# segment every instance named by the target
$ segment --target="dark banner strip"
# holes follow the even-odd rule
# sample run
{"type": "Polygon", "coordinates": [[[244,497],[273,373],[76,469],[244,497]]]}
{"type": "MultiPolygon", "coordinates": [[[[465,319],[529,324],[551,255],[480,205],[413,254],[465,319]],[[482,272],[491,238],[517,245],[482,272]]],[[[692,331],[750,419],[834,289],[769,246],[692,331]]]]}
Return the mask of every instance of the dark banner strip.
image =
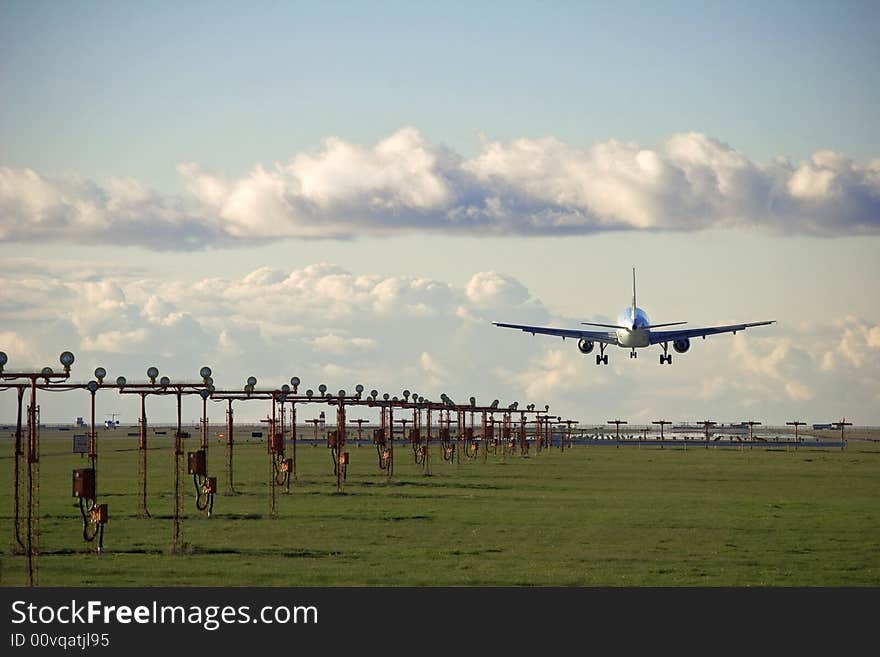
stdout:
{"type": "Polygon", "coordinates": [[[857,640],[858,633],[870,629],[869,615],[879,607],[880,589],[554,589],[486,588],[265,588],[13,589],[0,589],[4,628],[3,655],[34,651],[93,651],[105,653],[196,650],[210,654],[231,654],[238,649],[252,654],[278,654],[308,648],[338,654],[342,650],[401,652],[409,646],[452,645],[464,641],[490,644],[497,649],[523,650],[613,642],[622,648],[641,643],[696,645],[704,636],[734,645],[759,636],[763,645],[791,646],[808,641],[812,644],[823,634],[847,645],[857,640]]]}

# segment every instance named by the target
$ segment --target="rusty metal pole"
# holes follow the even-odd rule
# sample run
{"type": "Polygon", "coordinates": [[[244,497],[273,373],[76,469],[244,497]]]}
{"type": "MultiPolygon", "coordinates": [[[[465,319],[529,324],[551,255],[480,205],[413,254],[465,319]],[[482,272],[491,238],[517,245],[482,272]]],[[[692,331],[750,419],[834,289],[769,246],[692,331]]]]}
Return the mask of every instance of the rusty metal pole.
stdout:
{"type": "Polygon", "coordinates": [[[147,421],[145,409],[145,401],[146,393],[140,393],[141,406],[140,431],[138,447],[139,471],[139,480],[140,506],[138,516],[144,518],[151,518],[147,505],[147,421]]]}
{"type": "Polygon", "coordinates": [[[336,469],[337,479],[337,493],[343,493],[347,467],[347,460],[348,456],[345,450],[345,439],[346,435],[345,418],[345,408],[343,398],[341,395],[338,402],[337,417],[337,465],[336,469]]]}
{"type": "Polygon", "coordinates": [[[36,377],[31,375],[31,390],[29,411],[28,469],[27,518],[27,545],[28,585],[32,587],[37,585],[37,557],[39,546],[39,431],[36,401],[36,377]]]}
{"type": "Polygon", "coordinates": [[[292,468],[291,478],[296,480],[297,476],[297,470],[296,447],[297,442],[296,425],[296,417],[295,402],[291,401],[291,424],[292,468]]]}
{"type": "Polygon", "coordinates": [[[430,462],[431,454],[431,408],[429,404],[426,410],[426,426],[425,449],[424,464],[425,462],[425,474],[430,477],[431,473],[431,466],[430,462]]]}
{"type": "Polygon", "coordinates": [[[488,425],[489,427],[488,420],[487,411],[483,410],[481,419],[482,425],[482,429],[483,437],[482,435],[483,449],[483,462],[486,463],[488,458],[488,425]]]}
{"type": "Polygon", "coordinates": [[[389,445],[390,453],[386,470],[387,480],[390,481],[393,475],[394,449],[394,436],[393,413],[393,405],[388,405],[388,422],[387,426],[389,435],[389,445]]]}
{"type": "Polygon", "coordinates": [[[233,458],[234,442],[234,438],[233,434],[234,428],[234,416],[232,404],[233,400],[228,398],[226,415],[227,419],[227,425],[226,429],[227,433],[226,439],[227,455],[227,481],[228,495],[236,494],[234,486],[234,462],[233,458]]]}
{"type": "Polygon", "coordinates": [[[16,387],[17,395],[17,418],[14,449],[14,489],[13,493],[14,513],[13,524],[15,545],[13,546],[16,551],[25,547],[24,542],[21,537],[21,522],[20,507],[21,499],[20,480],[21,464],[23,452],[22,441],[22,418],[24,386],[20,385],[16,387]]]}
{"type": "Polygon", "coordinates": [[[177,426],[175,434],[174,457],[174,500],[173,523],[173,537],[172,548],[174,552],[178,552],[181,548],[182,529],[181,525],[182,507],[181,470],[182,465],[183,445],[181,413],[182,393],[179,385],[176,389],[177,413],[177,426]]]}

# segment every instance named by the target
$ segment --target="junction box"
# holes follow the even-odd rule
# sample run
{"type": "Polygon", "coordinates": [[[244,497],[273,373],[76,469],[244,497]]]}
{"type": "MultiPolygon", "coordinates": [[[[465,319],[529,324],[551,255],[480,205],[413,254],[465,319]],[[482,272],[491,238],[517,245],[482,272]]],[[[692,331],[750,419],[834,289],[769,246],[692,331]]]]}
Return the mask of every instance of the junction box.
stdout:
{"type": "Polygon", "coordinates": [[[386,441],[385,437],[385,433],[383,429],[379,428],[373,430],[373,443],[380,446],[384,445],[386,441]]]}
{"type": "Polygon", "coordinates": [[[217,477],[207,477],[203,484],[203,493],[207,495],[215,494],[217,491],[217,477]]]}
{"type": "Polygon", "coordinates": [[[108,508],[107,504],[97,504],[92,507],[90,514],[92,522],[101,525],[106,524],[108,520],[108,508]]]}
{"type": "Polygon", "coordinates": [[[85,468],[83,469],[77,469],[73,470],[72,483],[72,495],[79,498],[95,500],[95,471],[91,468],[85,468]]]}
{"type": "Polygon", "coordinates": [[[271,451],[275,454],[282,454],[284,450],[284,443],[283,434],[279,432],[275,432],[271,437],[270,441],[270,445],[271,451]]]}
{"type": "Polygon", "coordinates": [[[205,450],[198,450],[193,452],[188,452],[188,473],[192,475],[206,476],[206,457],[205,450]]]}
{"type": "Polygon", "coordinates": [[[337,446],[337,430],[331,430],[327,432],[327,447],[334,450],[337,446]]]}

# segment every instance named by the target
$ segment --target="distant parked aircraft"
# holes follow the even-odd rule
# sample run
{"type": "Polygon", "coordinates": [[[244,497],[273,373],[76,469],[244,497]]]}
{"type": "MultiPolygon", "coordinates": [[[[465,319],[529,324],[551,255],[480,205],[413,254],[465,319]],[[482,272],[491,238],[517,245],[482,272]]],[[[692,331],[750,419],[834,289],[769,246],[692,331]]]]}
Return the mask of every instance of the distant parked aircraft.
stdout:
{"type": "Polygon", "coordinates": [[[623,310],[619,316],[617,324],[601,324],[583,321],[584,325],[601,327],[613,330],[605,331],[592,331],[576,329],[565,329],[493,322],[495,326],[518,329],[533,335],[540,334],[576,339],[579,351],[583,354],[590,354],[598,342],[600,353],[596,355],[596,364],[608,364],[608,356],[604,352],[608,344],[631,349],[630,358],[637,358],[636,349],[658,344],[662,346],[663,352],[660,356],[660,364],[672,364],[672,354],[667,352],[670,344],[677,353],[684,353],[689,350],[691,338],[730,332],[735,333],[750,327],[774,324],[775,320],[711,327],[658,331],[653,329],[684,324],[688,322],[676,322],[657,324],[651,324],[645,312],[636,305],[636,297],[635,267],[633,270],[633,293],[631,306],[623,310]]]}

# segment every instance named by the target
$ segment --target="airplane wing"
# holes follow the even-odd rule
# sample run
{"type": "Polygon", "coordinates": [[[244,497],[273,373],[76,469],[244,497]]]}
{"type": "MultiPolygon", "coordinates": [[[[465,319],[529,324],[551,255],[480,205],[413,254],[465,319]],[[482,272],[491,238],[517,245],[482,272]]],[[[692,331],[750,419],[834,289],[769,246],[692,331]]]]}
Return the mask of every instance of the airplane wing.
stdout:
{"type": "Polygon", "coordinates": [[[685,329],[651,332],[650,335],[650,344],[656,344],[666,342],[670,342],[682,338],[693,338],[729,332],[735,333],[750,327],[767,325],[775,323],[775,319],[768,321],[721,326],[685,329]]]}
{"type": "Polygon", "coordinates": [[[583,339],[611,344],[618,344],[617,337],[615,331],[588,331],[576,329],[565,329],[549,327],[542,327],[494,322],[492,323],[496,326],[517,329],[527,333],[548,335],[566,338],[583,339]]]}

